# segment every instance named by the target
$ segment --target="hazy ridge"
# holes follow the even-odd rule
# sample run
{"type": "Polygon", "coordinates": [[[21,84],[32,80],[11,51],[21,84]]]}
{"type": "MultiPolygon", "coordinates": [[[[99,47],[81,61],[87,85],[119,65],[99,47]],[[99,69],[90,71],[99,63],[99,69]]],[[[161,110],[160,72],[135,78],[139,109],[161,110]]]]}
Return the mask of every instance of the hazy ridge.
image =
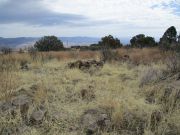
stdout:
{"type": "MultiPolygon", "coordinates": [[[[10,38],[6,38],[0,37],[0,47],[6,47],[19,48],[27,46],[29,46],[33,45],[36,41],[40,39],[40,37],[24,37],[10,38]]],[[[99,40],[100,42],[100,38],[96,37],[83,37],[77,36],[79,37],[59,37],[59,39],[61,39],[64,44],[64,46],[69,47],[69,46],[82,45],[88,45],[96,43],[98,43],[99,40]]],[[[128,44],[129,42],[129,38],[122,38],[121,41],[124,44],[128,44]]]]}

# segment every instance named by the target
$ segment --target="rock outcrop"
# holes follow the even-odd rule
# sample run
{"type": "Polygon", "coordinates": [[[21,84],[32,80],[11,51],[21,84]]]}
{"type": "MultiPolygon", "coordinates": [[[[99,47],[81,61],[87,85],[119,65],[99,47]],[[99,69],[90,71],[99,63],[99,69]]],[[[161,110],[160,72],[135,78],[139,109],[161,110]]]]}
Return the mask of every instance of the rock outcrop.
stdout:
{"type": "Polygon", "coordinates": [[[98,67],[96,68],[100,67],[103,67],[104,63],[103,61],[90,60],[86,61],[78,60],[79,61],[69,63],[68,66],[70,69],[75,68],[82,69],[80,70],[86,69],[90,69],[92,67],[98,67]]]}
{"type": "Polygon", "coordinates": [[[110,117],[103,109],[91,109],[86,111],[85,111],[81,118],[81,123],[82,127],[87,135],[91,135],[97,133],[98,131],[109,130],[110,126],[111,126],[111,122],[110,117]]]}

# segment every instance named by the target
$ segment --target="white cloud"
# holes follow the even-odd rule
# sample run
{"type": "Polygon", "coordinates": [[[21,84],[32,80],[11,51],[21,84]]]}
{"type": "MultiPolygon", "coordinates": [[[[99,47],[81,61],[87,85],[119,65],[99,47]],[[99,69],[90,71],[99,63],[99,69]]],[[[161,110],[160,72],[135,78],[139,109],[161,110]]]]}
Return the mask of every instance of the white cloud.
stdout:
{"type": "Polygon", "coordinates": [[[178,20],[179,22],[180,17],[173,14],[173,7],[171,7],[163,8],[163,4],[169,5],[169,4],[173,2],[176,3],[180,3],[176,0],[69,0],[65,1],[61,0],[45,0],[45,3],[47,7],[57,12],[71,13],[78,14],[86,16],[91,19],[96,20],[109,20],[117,22],[125,22],[136,23],[142,25],[146,25],[145,22],[149,22],[150,21],[154,22],[155,21],[163,23],[172,22],[172,18],[174,21],[178,20]],[[152,8],[155,4],[157,8],[152,8]]]}
{"type": "MultiPolygon", "coordinates": [[[[150,31],[154,30],[157,35],[157,28],[160,32],[161,31],[172,25],[176,26],[179,30],[180,26],[179,27],[180,22],[180,16],[174,14],[174,7],[168,5],[175,4],[180,4],[180,0],[66,0],[68,1],[60,0],[45,0],[44,3],[48,8],[54,11],[59,12],[79,14],[87,17],[88,19],[96,21],[108,21],[112,22],[112,25],[108,24],[109,29],[118,29],[130,31],[131,28],[136,29],[137,33],[143,31],[147,31],[151,29],[150,31]],[[128,24],[125,27],[124,24],[128,24]]],[[[102,26],[97,27],[98,26],[94,26],[96,27],[100,29],[101,27],[102,26]]],[[[115,34],[119,34],[118,33],[114,31],[115,34]]],[[[105,28],[105,24],[101,24],[104,26],[105,28]]],[[[77,22],[80,23],[84,23],[82,22],[77,22]]],[[[92,26],[94,25],[93,23],[92,26]]]]}
{"type": "MultiPolygon", "coordinates": [[[[43,5],[50,10],[60,13],[71,14],[75,14],[84,16],[88,19],[82,20],[75,20],[74,24],[78,24],[73,27],[65,26],[55,26],[43,28],[44,27],[37,29],[46,29],[42,32],[46,31],[45,35],[49,29],[50,34],[54,29],[54,33],[62,32],[60,34],[67,36],[77,35],[84,36],[82,35],[89,36],[102,36],[109,33],[118,36],[124,37],[128,36],[132,36],[135,34],[144,33],[153,36],[161,36],[166,29],[170,26],[175,25],[180,31],[180,16],[174,13],[174,8],[171,4],[180,6],[180,0],[41,0],[43,5]]],[[[38,31],[37,34],[42,35],[42,33],[38,31]]]]}

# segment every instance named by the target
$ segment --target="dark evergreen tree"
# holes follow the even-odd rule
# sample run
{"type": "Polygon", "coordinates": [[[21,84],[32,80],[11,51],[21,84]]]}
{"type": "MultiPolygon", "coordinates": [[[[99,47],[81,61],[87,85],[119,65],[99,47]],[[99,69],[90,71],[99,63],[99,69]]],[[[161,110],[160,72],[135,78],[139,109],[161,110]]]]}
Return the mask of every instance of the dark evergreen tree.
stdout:
{"type": "Polygon", "coordinates": [[[63,50],[64,48],[63,43],[60,41],[62,40],[60,40],[55,36],[45,36],[43,37],[38,41],[34,44],[34,47],[39,51],[56,51],[63,50]]]}
{"type": "Polygon", "coordinates": [[[1,48],[0,52],[2,52],[4,54],[8,54],[12,53],[12,48],[6,47],[2,47],[4,48],[1,48]]]}
{"type": "Polygon", "coordinates": [[[115,38],[111,35],[103,37],[99,43],[100,46],[104,46],[114,49],[122,47],[122,45],[119,39],[117,38],[115,38]]]}
{"type": "Polygon", "coordinates": [[[132,47],[140,47],[138,48],[147,47],[152,47],[156,45],[155,39],[153,37],[147,36],[147,38],[144,34],[140,34],[138,35],[137,35],[131,38],[133,39],[130,40],[131,46],[132,47]]]}
{"type": "Polygon", "coordinates": [[[167,29],[162,37],[161,39],[160,37],[160,42],[159,43],[161,48],[167,49],[171,48],[172,45],[176,45],[177,43],[177,32],[175,27],[173,26],[171,26],[171,27],[167,29]]]}
{"type": "Polygon", "coordinates": [[[180,46],[180,33],[177,38],[177,41],[180,46]]]}

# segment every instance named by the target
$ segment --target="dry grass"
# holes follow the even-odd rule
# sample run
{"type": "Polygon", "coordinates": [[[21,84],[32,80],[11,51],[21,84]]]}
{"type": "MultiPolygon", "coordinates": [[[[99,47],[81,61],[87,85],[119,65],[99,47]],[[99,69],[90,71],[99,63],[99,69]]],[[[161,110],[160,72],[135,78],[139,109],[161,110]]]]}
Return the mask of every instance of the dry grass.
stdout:
{"type": "MultiPolygon", "coordinates": [[[[29,111],[29,115],[36,106],[43,105],[47,108],[48,112],[47,117],[40,127],[36,127],[30,126],[28,131],[22,134],[33,135],[45,134],[54,135],[58,134],[67,135],[84,135],[83,129],[79,128],[79,119],[85,110],[95,108],[103,108],[107,110],[111,117],[113,128],[112,132],[104,132],[100,134],[105,135],[133,134],[142,135],[170,135],[168,130],[172,130],[173,135],[178,135],[179,131],[179,111],[177,107],[179,105],[179,101],[174,102],[176,92],[169,96],[168,101],[164,104],[161,100],[164,93],[162,85],[168,82],[165,81],[160,83],[145,83],[143,87],[139,87],[143,75],[145,70],[149,70],[152,67],[159,71],[167,67],[163,64],[163,60],[169,55],[162,52],[156,48],[150,49],[119,49],[118,52],[120,56],[129,55],[132,63],[124,62],[106,63],[103,68],[97,71],[93,70],[94,74],[89,74],[89,72],[84,72],[78,69],[67,69],[67,63],[75,59],[100,59],[100,53],[98,52],[87,51],[81,52],[60,52],[38,53],[35,60],[28,54],[13,54],[0,57],[0,62],[5,64],[4,66],[0,65],[1,69],[0,84],[1,100],[8,100],[16,93],[23,89],[31,94],[33,89],[35,91],[32,95],[35,102],[29,111]],[[162,119],[156,126],[152,131],[152,114],[157,111],[162,112],[162,119]],[[81,93],[83,89],[90,91],[88,96],[96,96],[92,99],[83,99],[81,93]],[[150,93],[154,92],[155,103],[149,103],[145,100],[150,93]],[[20,69],[20,63],[23,61],[27,61],[29,69],[26,71],[20,69]],[[58,114],[58,118],[53,121],[54,114],[58,114]],[[176,103],[176,108],[171,108],[172,104],[176,103]],[[168,113],[163,109],[168,107],[168,113]]],[[[17,113],[17,117],[9,119],[9,115],[2,116],[0,120],[0,131],[5,127],[18,127],[22,121],[18,112],[17,113]]],[[[145,77],[145,79],[152,81],[151,75],[147,74],[145,75],[151,79],[145,77]]]]}
{"type": "MultiPolygon", "coordinates": [[[[138,48],[130,49],[126,49],[122,48],[117,50],[119,57],[120,58],[126,56],[124,55],[128,55],[129,56],[131,61],[135,64],[148,64],[152,62],[157,62],[161,60],[163,61],[169,56],[173,53],[169,52],[164,52],[160,50],[157,48],[150,48],[136,49],[138,48]]],[[[101,53],[98,51],[80,51],[76,50],[78,51],[67,51],[53,52],[37,53],[36,55],[36,59],[37,61],[42,60],[50,60],[56,58],[54,59],[60,60],[79,59],[98,59],[101,57],[101,53]]],[[[16,62],[19,62],[25,60],[30,61],[32,60],[32,56],[26,53],[20,54],[16,53],[12,53],[14,54],[11,54],[11,59],[16,62]]],[[[4,54],[3,59],[9,59],[9,55],[5,55],[4,54]]]]}
{"type": "Polygon", "coordinates": [[[130,58],[130,59],[133,63],[138,65],[139,64],[148,64],[154,62],[159,62],[160,60],[164,61],[167,57],[168,56],[172,53],[170,52],[164,52],[160,50],[157,48],[147,48],[139,49],[136,48],[132,49],[119,49],[118,51],[120,56],[128,55],[130,58]]]}

